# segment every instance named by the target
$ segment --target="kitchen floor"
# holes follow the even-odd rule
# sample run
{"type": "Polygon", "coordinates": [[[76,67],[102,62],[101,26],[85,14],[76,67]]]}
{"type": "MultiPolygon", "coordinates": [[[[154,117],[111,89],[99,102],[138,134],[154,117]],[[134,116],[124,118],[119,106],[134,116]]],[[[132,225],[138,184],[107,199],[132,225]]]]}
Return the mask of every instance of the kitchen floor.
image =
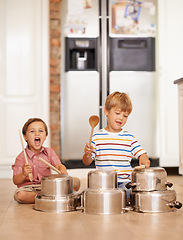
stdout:
{"type": "MultiPolygon", "coordinates": [[[[16,188],[10,179],[0,179],[0,240],[24,240],[22,239],[46,240],[54,239],[73,240],[81,239],[106,240],[128,239],[133,240],[155,240],[172,239],[176,240],[183,239],[183,207],[175,212],[163,213],[145,213],[129,212],[117,215],[95,215],[85,214],[80,211],[61,213],[51,212],[42,212],[34,210],[32,204],[19,204],[14,201],[13,196],[14,191],[16,188]]],[[[177,200],[183,203],[183,176],[176,175],[174,176],[168,176],[168,180],[174,184],[173,187],[177,194],[177,200]]],[[[86,181],[83,177],[81,187],[85,188],[86,181]]],[[[80,176],[78,172],[76,176],[80,176]]]]}

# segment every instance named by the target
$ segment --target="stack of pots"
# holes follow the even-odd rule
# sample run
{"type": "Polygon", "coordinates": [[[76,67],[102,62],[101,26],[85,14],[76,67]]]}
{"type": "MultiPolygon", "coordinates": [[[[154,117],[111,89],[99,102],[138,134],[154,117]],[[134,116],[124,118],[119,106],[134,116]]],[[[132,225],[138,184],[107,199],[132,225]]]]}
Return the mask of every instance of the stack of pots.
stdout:
{"type": "Polygon", "coordinates": [[[73,193],[73,180],[71,176],[67,175],[54,174],[52,175],[43,177],[41,181],[41,193],[36,196],[34,209],[36,210],[43,211],[51,211],[64,212],[77,210],[76,209],[79,203],[78,196],[73,193]]]}
{"type": "Polygon", "coordinates": [[[168,212],[173,211],[182,207],[182,204],[176,200],[176,192],[173,190],[167,189],[167,187],[171,188],[173,184],[167,181],[167,174],[164,168],[157,167],[159,168],[135,168],[132,173],[131,178],[131,182],[126,185],[127,189],[132,188],[131,205],[134,211],[141,212],[168,212]]]}
{"type": "Polygon", "coordinates": [[[81,205],[84,212],[84,213],[95,214],[119,214],[125,212],[126,202],[126,192],[125,190],[121,190],[117,188],[117,173],[113,171],[103,171],[95,170],[89,172],[87,178],[88,183],[87,184],[87,188],[83,191],[81,201],[81,205]]]}

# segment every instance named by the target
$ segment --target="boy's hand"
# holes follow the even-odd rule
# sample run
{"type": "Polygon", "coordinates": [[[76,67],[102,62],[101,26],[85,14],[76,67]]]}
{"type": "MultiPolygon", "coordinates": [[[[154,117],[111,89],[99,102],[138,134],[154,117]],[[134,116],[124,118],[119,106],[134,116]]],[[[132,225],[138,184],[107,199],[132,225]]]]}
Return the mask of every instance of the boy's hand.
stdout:
{"type": "Polygon", "coordinates": [[[93,146],[91,145],[90,147],[89,143],[86,143],[84,150],[85,154],[84,152],[83,159],[83,163],[87,166],[92,163],[93,160],[91,155],[94,150],[93,146]]]}
{"type": "Polygon", "coordinates": [[[89,143],[86,143],[86,145],[84,151],[86,155],[91,155],[91,153],[92,153],[94,149],[92,145],[90,147],[89,143]]]}
{"type": "Polygon", "coordinates": [[[25,166],[24,164],[23,175],[27,177],[31,172],[32,174],[32,167],[28,164],[26,162],[25,166]]]}
{"type": "Polygon", "coordinates": [[[147,155],[148,154],[142,154],[139,158],[139,165],[145,165],[145,168],[149,168],[150,166],[150,161],[147,155]]]}

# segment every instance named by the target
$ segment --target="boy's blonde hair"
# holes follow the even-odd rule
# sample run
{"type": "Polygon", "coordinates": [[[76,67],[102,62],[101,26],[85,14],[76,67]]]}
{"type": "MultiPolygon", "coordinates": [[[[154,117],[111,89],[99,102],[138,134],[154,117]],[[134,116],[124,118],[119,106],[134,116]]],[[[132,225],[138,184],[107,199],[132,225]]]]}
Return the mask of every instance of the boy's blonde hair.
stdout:
{"type": "Polygon", "coordinates": [[[48,129],[46,124],[42,119],[38,118],[32,118],[28,119],[26,123],[24,125],[22,129],[23,136],[24,135],[26,135],[26,132],[29,125],[34,122],[42,122],[44,125],[46,133],[46,137],[48,134],[48,129]]]}
{"type": "Polygon", "coordinates": [[[120,110],[128,113],[129,115],[132,111],[132,103],[130,97],[127,95],[129,94],[123,93],[117,91],[107,96],[109,97],[106,98],[105,107],[107,111],[108,109],[108,112],[111,108],[116,107],[120,108],[120,110]]]}

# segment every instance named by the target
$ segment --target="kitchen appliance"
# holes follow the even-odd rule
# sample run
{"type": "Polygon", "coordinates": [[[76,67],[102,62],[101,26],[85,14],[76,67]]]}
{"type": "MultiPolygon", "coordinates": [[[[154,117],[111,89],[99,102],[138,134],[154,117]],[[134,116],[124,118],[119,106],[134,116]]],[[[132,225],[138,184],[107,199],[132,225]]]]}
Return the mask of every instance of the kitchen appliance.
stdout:
{"type": "Polygon", "coordinates": [[[90,171],[88,174],[88,188],[83,191],[81,198],[81,209],[82,207],[84,213],[93,214],[120,214],[126,212],[126,191],[122,189],[118,189],[117,186],[117,172],[107,171],[104,172],[97,170],[94,171],[90,171]]]}
{"type": "Polygon", "coordinates": [[[70,38],[66,37],[65,41],[66,49],[66,71],[75,71],[79,70],[80,71],[82,70],[87,71],[92,70],[97,70],[97,50],[98,52],[97,46],[98,46],[97,42],[97,38],[89,38],[91,39],[85,38],[70,38]]]}
{"type": "Polygon", "coordinates": [[[65,175],[54,174],[52,175],[43,177],[41,181],[41,193],[40,193],[36,196],[35,201],[34,209],[37,210],[41,211],[58,212],[63,212],[74,211],[80,204],[81,200],[80,195],[73,193],[73,180],[71,176],[65,175]]]}
{"type": "Polygon", "coordinates": [[[164,168],[157,167],[155,168],[145,168],[141,169],[135,168],[133,171],[131,175],[131,182],[127,183],[126,185],[127,189],[132,188],[134,192],[137,191],[141,192],[146,191],[160,191],[167,190],[167,186],[171,188],[173,184],[169,182],[167,182],[167,174],[164,168]]]}
{"type": "Polygon", "coordinates": [[[135,211],[140,212],[145,212],[143,213],[150,212],[148,213],[161,212],[169,212],[177,210],[175,209],[179,209],[182,207],[182,203],[176,201],[176,192],[173,190],[167,190],[163,191],[159,191],[143,192],[133,192],[132,195],[132,205],[135,211]]]}
{"type": "Polygon", "coordinates": [[[62,0],[62,29],[64,29],[65,25],[70,26],[70,31],[67,31],[62,37],[63,49],[62,47],[62,55],[67,57],[62,59],[61,100],[61,156],[62,160],[79,160],[82,158],[84,146],[88,140],[88,136],[90,132],[90,127],[88,123],[88,117],[92,115],[100,115],[100,121],[99,126],[95,131],[106,126],[107,122],[104,112],[104,106],[107,95],[115,91],[125,92],[129,94],[133,105],[133,110],[129,117],[127,124],[124,128],[133,133],[147,152],[150,158],[158,158],[157,150],[156,123],[156,84],[155,53],[156,51],[154,26],[156,22],[156,18],[147,6],[156,5],[156,0],[152,0],[150,4],[145,5],[146,0],[142,4],[137,18],[139,22],[133,22],[129,31],[124,30],[123,24],[128,22],[131,17],[136,11],[128,12],[137,7],[137,1],[131,1],[131,5],[127,7],[128,2],[121,2],[110,0],[93,0],[91,8],[83,9],[75,9],[78,20],[75,24],[77,25],[80,19],[76,12],[82,12],[82,16],[88,20],[84,34],[73,32],[73,21],[68,22],[69,16],[72,20],[74,10],[67,9],[67,0],[62,0]],[[73,124],[73,117],[75,122],[81,123],[77,127],[73,124]]]}

